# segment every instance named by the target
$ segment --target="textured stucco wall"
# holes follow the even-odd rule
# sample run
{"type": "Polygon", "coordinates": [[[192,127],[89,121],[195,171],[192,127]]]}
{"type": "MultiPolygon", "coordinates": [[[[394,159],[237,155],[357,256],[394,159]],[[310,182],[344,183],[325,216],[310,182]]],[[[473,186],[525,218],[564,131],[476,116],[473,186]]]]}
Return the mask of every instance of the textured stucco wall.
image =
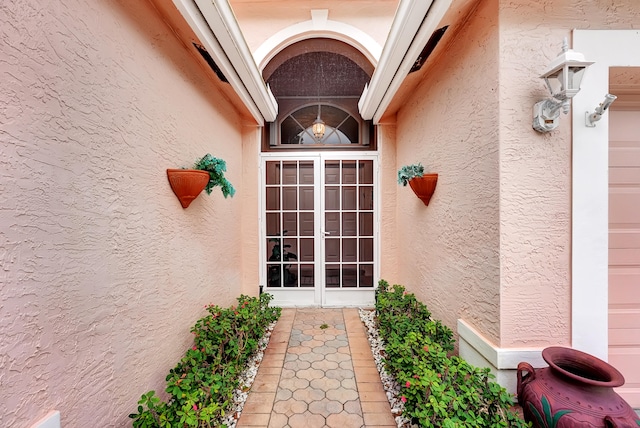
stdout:
{"type": "Polygon", "coordinates": [[[397,238],[398,224],[396,217],[397,191],[396,179],[397,175],[396,162],[396,123],[391,124],[379,124],[378,129],[378,136],[380,172],[380,199],[381,203],[380,216],[380,278],[390,281],[398,277],[398,242],[397,238]]]}
{"type": "Polygon", "coordinates": [[[227,306],[241,292],[241,247],[239,243],[243,186],[242,173],[242,136],[239,116],[219,94],[211,76],[202,69],[147,2],[73,0],[62,2],[25,1],[0,3],[0,81],[0,351],[0,427],[26,427],[54,408],[61,411],[63,427],[127,426],[139,396],[150,389],[162,390],[167,372],[183,354],[191,339],[188,330],[208,302],[227,306]],[[225,200],[217,188],[212,196],[202,195],[183,211],[167,182],[165,169],[189,165],[206,151],[227,159],[230,179],[239,189],[237,198],[225,200]]]}
{"type": "Polygon", "coordinates": [[[544,136],[531,129],[531,114],[533,103],[547,96],[543,81],[538,77],[561,50],[563,36],[571,39],[571,29],[637,29],[640,22],[640,2],[629,1],[621,2],[582,0],[560,0],[533,2],[522,0],[500,1],[500,106],[501,302],[501,347],[542,347],[552,344],[571,346],[571,118],[563,115],[558,130],[544,136]]]}
{"type": "Polygon", "coordinates": [[[438,185],[429,206],[425,206],[408,187],[397,187],[398,267],[398,282],[405,285],[429,306],[435,316],[455,330],[457,319],[462,318],[477,327],[492,340],[499,340],[499,181],[498,50],[497,1],[484,1],[466,26],[446,48],[446,52],[397,115],[397,168],[406,164],[421,162],[427,171],[439,173],[438,185]]]}
{"type": "Polygon", "coordinates": [[[255,295],[259,294],[260,275],[259,270],[260,266],[258,262],[260,249],[259,224],[259,215],[260,211],[259,202],[259,184],[260,160],[261,128],[253,124],[245,124],[242,129],[242,180],[242,191],[240,195],[242,206],[241,218],[242,222],[242,293],[248,295],[255,295]]]}
{"type": "Polygon", "coordinates": [[[420,160],[441,176],[430,207],[423,208],[409,189],[398,189],[398,236],[399,278],[429,304],[435,315],[454,328],[456,318],[462,318],[477,329],[495,346],[521,348],[571,344],[571,131],[569,117],[563,115],[559,129],[545,136],[531,129],[531,112],[533,104],[547,95],[539,75],[560,51],[563,37],[570,37],[572,28],[630,29],[639,27],[640,3],[578,0],[531,2],[524,0],[483,0],[462,32],[456,36],[414,95],[398,113],[398,166],[420,160]]]}

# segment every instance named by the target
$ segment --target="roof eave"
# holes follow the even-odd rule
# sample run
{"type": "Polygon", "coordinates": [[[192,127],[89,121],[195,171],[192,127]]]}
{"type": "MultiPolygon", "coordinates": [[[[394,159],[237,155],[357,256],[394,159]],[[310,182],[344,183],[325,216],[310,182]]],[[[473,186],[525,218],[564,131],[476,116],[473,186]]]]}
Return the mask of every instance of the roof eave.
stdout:
{"type": "Polygon", "coordinates": [[[370,83],[365,89],[358,103],[361,116],[368,121],[372,119],[375,124],[379,122],[405,78],[408,74],[425,45],[451,5],[453,0],[401,0],[388,37],[381,54],[380,60],[372,76],[370,83]]]}
{"type": "Polygon", "coordinates": [[[278,109],[277,101],[264,81],[252,56],[233,13],[227,1],[221,0],[172,0],[175,5],[218,66],[242,101],[256,121],[261,126],[266,122],[275,121],[278,109]]]}

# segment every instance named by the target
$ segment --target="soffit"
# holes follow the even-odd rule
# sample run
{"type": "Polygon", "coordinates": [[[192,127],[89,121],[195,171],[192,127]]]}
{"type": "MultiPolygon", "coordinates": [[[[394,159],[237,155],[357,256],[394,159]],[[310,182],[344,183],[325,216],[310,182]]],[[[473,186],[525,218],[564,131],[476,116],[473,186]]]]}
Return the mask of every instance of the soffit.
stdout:
{"type": "MultiPolygon", "coordinates": [[[[230,0],[229,3],[244,37],[252,31],[251,27],[258,20],[269,23],[281,22],[283,15],[287,17],[287,25],[291,25],[293,19],[299,22],[309,20],[311,9],[329,9],[329,20],[336,20],[356,22],[366,27],[367,18],[394,15],[398,4],[398,0],[230,0]]],[[[418,84],[423,81],[435,61],[446,61],[446,46],[457,33],[460,27],[464,25],[480,0],[452,0],[451,5],[436,27],[437,29],[448,24],[449,28],[427,61],[421,69],[402,78],[401,82],[384,112],[382,119],[393,116],[413,93],[418,84]]],[[[166,21],[198,62],[209,72],[210,67],[190,44],[200,42],[193,31],[176,10],[172,0],[152,0],[166,21]]],[[[221,91],[237,109],[244,118],[251,118],[252,114],[239,96],[228,84],[220,82],[212,71],[212,78],[221,91]]],[[[367,32],[383,38],[383,44],[389,33],[390,28],[367,28],[367,32]]],[[[411,41],[416,35],[406,33],[401,35],[411,41]]],[[[271,36],[281,29],[274,25],[271,36]]],[[[250,49],[256,49],[249,44],[250,49]]]]}
{"type": "Polygon", "coordinates": [[[212,70],[210,66],[193,45],[195,43],[202,45],[202,41],[197,37],[192,29],[176,8],[172,0],[151,0],[165,23],[170,27],[177,37],[182,43],[184,47],[193,57],[195,62],[199,64],[202,68],[204,73],[210,78],[215,87],[219,89],[221,94],[227,99],[238,112],[243,120],[250,122],[254,121],[253,115],[229,83],[222,82],[212,70]]]}
{"type": "Polygon", "coordinates": [[[437,29],[448,26],[448,28],[420,70],[410,73],[405,77],[385,111],[381,119],[382,122],[392,119],[398,111],[414,93],[417,87],[426,77],[437,61],[447,61],[446,48],[457,35],[473,13],[481,0],[453,0],[451,5],[436,27],[437,29]]]}

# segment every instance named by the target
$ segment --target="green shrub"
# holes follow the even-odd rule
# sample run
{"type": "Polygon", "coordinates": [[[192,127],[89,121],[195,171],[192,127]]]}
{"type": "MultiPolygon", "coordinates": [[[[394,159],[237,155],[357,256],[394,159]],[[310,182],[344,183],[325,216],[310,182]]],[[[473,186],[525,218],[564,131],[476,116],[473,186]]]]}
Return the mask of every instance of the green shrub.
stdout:
{"type": "Polygon", "coordinates": [[[257,351],[259,339],[263,336],[267,326],[278,319],[281,312],[280,308],[268,307],[272,296],[268,294],[263,294],[258,298],[239,296],[237,307],[223,308],[212,305],[206,307],[209,315],[197,321],[191,331],[194,335],[194,345],[170,372],[166,379],[167,383],[166,392],[170,395],[167,402],[162,401],[151,391],[142,395],[136,413],[129,415],[133,420],[134,428],[204,427],[221,426],[225,413],[233,403],[233,392],[238,386],[238,378],[251,355],[257,351]]]}
{"type": "Polygon", "coordinates": [[[530,426],[511,410],[514,403],[513,397],[498,384],[492,381],[493,376],[488,369],[474,367],[461,358],[451,355],[453,348],[452,331],[438,321],[433,320],[425,305],[418,301],[413,294],[406,293],[404,287],[397,285],[390,287],[386,281],[380,281],[376,297],[376,312],[380,336],[385,341],[385,367],[401,386],[400,394],[405,407],[403,415],[421,427],[481,428],[506,427],[525,427],[530,426]]]}
{"type": "Polygon", "coordinates": [[[376,293],[376,302],[377,322],[380,335],[386,339],[400,340],[405,337],[411,332],[417,332],[429,337],[438,343],[447,351],[454,351],[453,332],[439,321],[431,319],[431,313],[423,303],[417,300],[414,294],[406,293],[405,288],[400,285],[389,286],[386,281],[380,279],[376,293]]]}

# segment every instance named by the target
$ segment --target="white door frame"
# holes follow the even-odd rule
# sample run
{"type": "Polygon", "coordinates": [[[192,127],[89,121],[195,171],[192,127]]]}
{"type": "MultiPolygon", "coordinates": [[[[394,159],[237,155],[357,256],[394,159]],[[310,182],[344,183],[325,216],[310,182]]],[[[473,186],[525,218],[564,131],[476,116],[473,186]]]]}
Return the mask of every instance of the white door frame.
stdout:
{"type": "Polygon", "coordinates": [[[260,158],[259,203],[260,241],[259,245],[260,283],[264,290],[274,295],[279,306],[290,307],[311,306],[334,307],[351,307],[374,306],[374,291],[377,287],[380,265],[380,244],[379,240],[380,232],[380,178],[379,153],[372,151],[298,151],[296,152],[275,152],[261,153],[260,158]],[[314,206],[318,207],[316,211],[316,220],[314,224],[314,254],[316,254],[315,285],[313,289],[299,288],[267,289],[267,263],[266,256],[267,252],[265,222],[266,203],[264,193],[266,183],[264,165],[268,160],[313,160],[318,176],[323,180],[324,172],[324,166],[323,162],[328,159],[345,160],[356,159],[373,160],[374,170],[373,174],[374,200],[374,230],[373,234],[374,248],[373,277],[373,288],[361,289],[327,289],[324,269],[320,268],[325,262],[321,259],[324,255],[325,248],[324,233],[324,195],[315,191],[314,206]]]}
{"type": "Polygon", "coordinates": [[[573,30],[573,49],[584,54],[586,59],[595,62],[588,68],[582,83],[580,93],[572,100],[572,146],[573,150],[572,191],[572,346],[606,361],[608,357],[608,163],[609,121],[606,113],[594,127],[585,127],[585,111],[593,112],[609,91],[609,68],[616,66],[640,66],[640,30],[573,30]]]}

